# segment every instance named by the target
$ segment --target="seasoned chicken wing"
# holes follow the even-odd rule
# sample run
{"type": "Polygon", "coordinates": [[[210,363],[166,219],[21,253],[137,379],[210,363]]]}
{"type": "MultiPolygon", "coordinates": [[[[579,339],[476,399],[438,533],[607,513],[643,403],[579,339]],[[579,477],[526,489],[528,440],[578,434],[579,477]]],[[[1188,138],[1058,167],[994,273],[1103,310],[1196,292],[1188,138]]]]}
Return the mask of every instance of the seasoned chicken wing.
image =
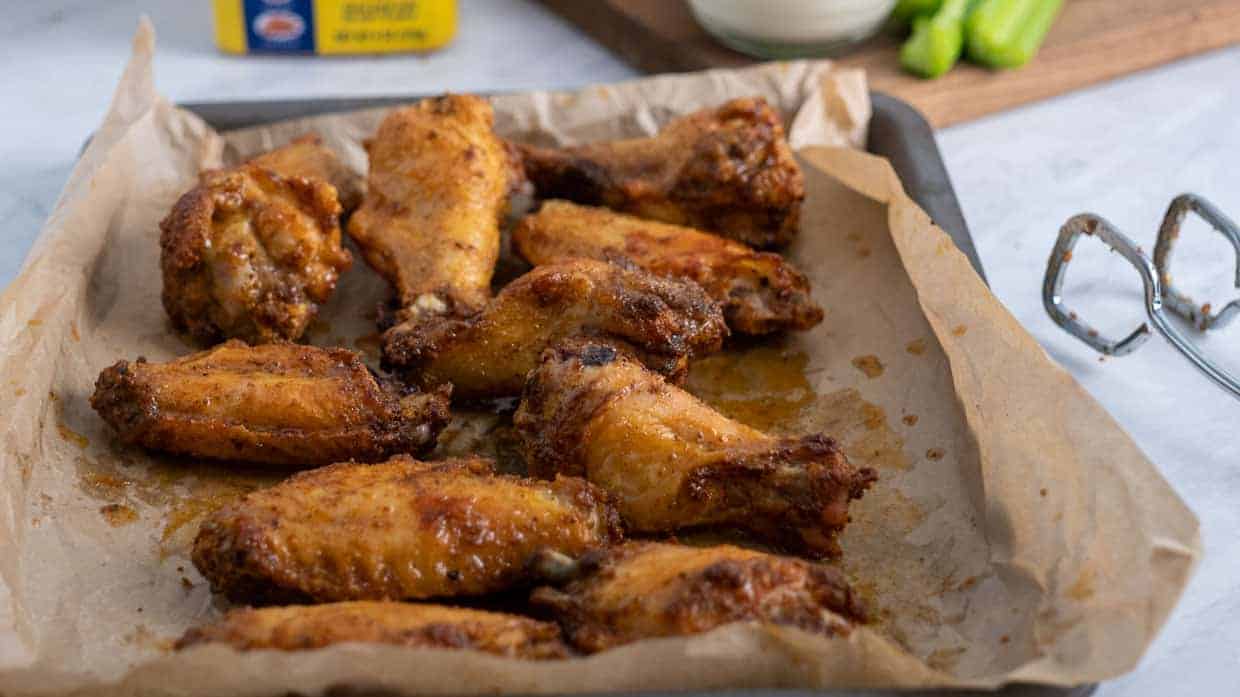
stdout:
{"type": "Polygon", "coordinates": [[[656,136],[584,145],[560,149],[520,146],[525,170],[540,197],[566,199],[590,205],[600,205],[647,218],[704,229],[760,248],[786,244],[796,235],[804,192],[803,176],[788,145],[779,115],[762,98],[743,98],[691,114],[668,123],[656,136]]]}
{"type": "MultiPolygon", "coordinates": [[[[340,207],[335,188],[324,179],[283,174],[251,162],[232,169],[202,172],[197,186],[182,196],[161,224],[162,302],[174,326],[206,344],[233,337],[256,343],[300,339],[322,304],[331,296],[340,274],[351,266],[351,255],[341,246],[340,207]]],[[[276,152],[262,157],[277,160],[284,156],[276,152]]],[[[290,147],[307,148],[306,143],[290,147]]]]}
{"type": "Polygon", "coordinates": [[[215,348],[161,364],[122,360],[100,374],[90,404],[119,434],[122,441],[155,450],[200,457],[305,466],[315,466],[347,459],[378,461],[394,453],[421,451],[430,448],[448,420],[449,387],[421,394],[393,381],[378,381],[354,351],[280,343],[250,347],[234,339],[215,348]]]}
{"type": "Polygon", "coordinates": [[[282,147],[275,149],[251,159],[250,163],[274,172],[284,177],[298,177],[324,180],[336,189],[338,201],[346,213],[356,208],[362,197],[362,182],[360,177],[341,162],[332,150],[323,145],[321,137],[317,134],[307,134],[282,147]]]}
{"type": "Polygon", "coordinates": [[[865,622],[865,611],[841,572],[831,567],[794,558],[756,552],[729,545],[700,548],[656,542],[629,542],[619,546],[589,552],[576,562],[557,555],[546,555],[537,562],[544,573],[573,579],[562,589],[546,586],[534,590],[530,601],[552,610],[574,647],[589,654],[645,638],[698,634],[732,622],[753,621],[790,626],[830,636],[849,634],[853,622],[865,622]]]}
{"type": "Polygon", "coordinates": [[[823,311],[813,300],[807,278],[778,254],[755,251],[743,244],[687,227],[651,221],[601,208],[578,205],[564,201],[547,201],[536,214],[525,216],[513,230],[513,244],[518,253],[534,266],[571,258],[626,259],[657,275],[692,279],[721,304],[730,330],[755,336],[783,330],[809,330],[823,319],[823,311]]]}
{"type": "Polygon", "coordinates": [[[527,373],[535,366],[543,349],[565,337],[586,334],[610,336],[631,344],[645,365],[674,378],[683,377],[689,357],[718,350],[727,331],[719,307],[694,283],[656,277],[637,268],[578,258],[569,262],[538,267],[505,287],[479,315],[466,319],[443,318],[414,327],[396,326],[384,334],[383,363],[428,386],[451,382],[458,397],[473,399],[520,395],[527,373]]]}
{"type": "Polygon", "coordinates": [[[780,548],[815,557],[838,555],[837,532],[847,524],[849,500],[859,497],[877,476],[872,470],[854,468],[833,440],[820,434],[797,438],[775,438],[723,416],[609,344],[588,340],[573,340],[549,349],[531,374],[514,420],[531,471],[546,476],[556,473],[583,476],[612,494],[629,531],[652,534],[699,527],[742,529],[780,548]]]}
{"type": "Polygon", "coordinates": [[[362,205],[349,220],[348,229],[371,266],[394,285],[404,321],[428,314],[465,316],[480,309],[490,296],[490,284],[500,245],[499,223],[506,209],[510,190],[521,176],[504,143],[492,132],[493,114],[490,104],[482,98],[464,95],[447,95],[394,111],[384,119],[368,148],[370,159],[368,188],[362,205]]]}
{"type": "Polygon", "coordinates": [[[384,463],[372,465],[342,463],[299,474],[270,488],[254,492],[212,514],[203,524],[194,543],[192,561],[215,589],[238,601],[333,600],[393,600],[482,594],[504,590],[527,579],[527,563],[535,551],[546,548],[571,555],[620,539],[618,517],[602,492],[581,479],[566,476],[546,481],[495,474],[489,460],[475,459],[426,463],[399,455],[384,463]]]}
{"type": "Polygon", "coordinates": [[[531,659],[550,659],[566,657],[569,653],[555,624],[510,614],[438,605],[375,601],[353,601],[310,606],[304,605],[232,610],[216,623],[187,631],[175,644],[178,650],[205,643],[225,643],[239,650],[270,649],[289,651],[313,649],[346,642],[378,643],[423,648],[472,649],[514,658],[531,659]]]}

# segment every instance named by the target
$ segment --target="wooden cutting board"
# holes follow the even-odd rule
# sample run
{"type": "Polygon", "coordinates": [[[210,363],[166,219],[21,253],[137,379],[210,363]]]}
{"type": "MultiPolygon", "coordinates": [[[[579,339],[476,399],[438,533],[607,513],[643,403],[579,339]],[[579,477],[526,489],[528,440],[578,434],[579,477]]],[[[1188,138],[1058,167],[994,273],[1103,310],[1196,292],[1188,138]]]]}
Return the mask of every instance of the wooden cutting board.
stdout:
{"type": "MultiPolygon", "coordinates": [[[[1020,70],[993,72],[963,62],[939,80],[924,81],[901,72],[898,62],[899,37],[879,36],[837,59],[842,64],[867,69],[871,88],[912,102],[936,127],[948,126],[1240,41],[1240,0],[1068,0],[1037,58],[1020,70]]],[[[698,26],[683,0],[541,0],[546,5],[641,70],[649,72],[676,72],[749,65],[755,60],[718,44],[698,26]]]]}

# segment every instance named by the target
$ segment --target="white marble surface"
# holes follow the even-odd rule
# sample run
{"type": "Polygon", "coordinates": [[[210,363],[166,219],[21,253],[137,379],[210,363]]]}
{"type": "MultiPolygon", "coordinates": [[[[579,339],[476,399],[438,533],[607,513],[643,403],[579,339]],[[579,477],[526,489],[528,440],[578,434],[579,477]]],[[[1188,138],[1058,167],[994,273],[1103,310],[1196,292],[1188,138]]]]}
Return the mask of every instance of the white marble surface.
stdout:
{"type": "MultiPolygon", "coordinates": [[[[1148,248],[1165,204],[1179,191],[1199,191],[1240,217],[1235,168],[1240,156],[1240,47],[1190,60],[942,132],[939,140],[994,291],[1048,350],[1094,394],[1133,435],[1202,520],[1207,555],[1171,619],[1136,672],[1102,686],[1101,695],[1233,694],[1240,671],[1240,520],[1240,446],[1235,435],[1240,403],[1208,384],[1157,338],[1132,357],[1104,361],[1049,323],[1039,304],[1040,277],[1058,226],[1073,213],[1089,209],[1104,214],[1148,248]]],[[[463,0],[461,36],[451,48],[431,56],[311,61],[224,57],[214,51],[206,2],[8,2],[0,31],[0,221],[0,287],[11,281],[64,183],[80,145],[101,118],[129,50],[129,40],[140,12],[150,14],[159,34],[157,85],[174,100],[364,95],[570,86],[628,78],[635,73],[583,36],[528,2],[463,0]]],[[[1138,282],[1127,266],[1084,241],[1067,286],[1083,314],[1118,332],[1140,321],[1138,282]]],[[[1231,254],[1225,243],[1191,227],[1182,243],[1178,276],[1202,297],[1221,301],[1236,294],[1229,281],[1231,254]]],[[[1240,357],[1224,354],[1240,335],[1237,327],[1210,338],[1209,349],[1232,368],[1240,369],[1240,357]]]]}

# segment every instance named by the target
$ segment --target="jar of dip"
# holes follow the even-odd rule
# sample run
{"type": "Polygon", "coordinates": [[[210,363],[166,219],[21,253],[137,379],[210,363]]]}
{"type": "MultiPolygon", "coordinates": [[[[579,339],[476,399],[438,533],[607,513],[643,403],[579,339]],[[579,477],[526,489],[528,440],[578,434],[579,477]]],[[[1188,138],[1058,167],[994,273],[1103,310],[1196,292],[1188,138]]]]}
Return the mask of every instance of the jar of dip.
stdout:
{"type": "Polygon", "coordinates": [[[881,29],[897,0],[688,0],[696,20],[712,35],[727,46],[756,57],[767,59],[784,59],[821,56],[835,52],[871,37],[881,29]]]}

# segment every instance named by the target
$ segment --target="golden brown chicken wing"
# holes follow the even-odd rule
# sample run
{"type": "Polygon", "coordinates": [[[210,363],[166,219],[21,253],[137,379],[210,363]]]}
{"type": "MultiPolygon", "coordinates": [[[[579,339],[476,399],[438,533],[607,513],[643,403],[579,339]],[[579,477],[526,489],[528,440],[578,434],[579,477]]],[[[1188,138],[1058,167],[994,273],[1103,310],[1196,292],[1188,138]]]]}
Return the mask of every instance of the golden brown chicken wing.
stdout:
{"type": "Polygon", "coordinates": [[[239,650],[270,649],[289,651],[313,649],[344,642],[365,642],[424,648],[472,649],[514,658],[531,659],[549,659],[567,657],[568,651],[555,624],[510,614],[429,604],[356,601],[310,606],[305,605],[232,610],[214,624],[189,630],[175,643],[178,650],[205,643],[225,643],[239,650]]]}
{"type": "Polygon", "coordinates": [[[198,185],[181,197],[161,224],[162,302],[174,326],[206,344],[225,338],[240,338],[252,343],[299,339],[335,288],[339,275],[351,265],[351,255],[341,247],[340,209],[334,188],[322,179],[283,176],[251,163],[233,169],[203,172],[198,185]]]}
{"type": "Polygon", "coordinates": [[[249,162],[287,178],[296,177],[325,180],[336,189],[338,201],[346,213],[356,208],[362,197],[362,182],[360,177],[341,162],[335,153],[323,145],[321,136],[311,133],[296,139],[286,145],[253,158],[249,162]]]}
{"type": "Polygon", "coordinates": [[[589,340],[573,340],[549,349],[529,378],[515,421],[531,471],[545,476],[554,473],[582,476],[611,493],[629,530],[648,534],[700,527],[741,529],[787,550],[815,557],[839,554],[835,534],[847,524],[849,500],[860,497],[876,476],[871,469],[854,469],[833,440],[820,434],[797,438],[774,438],[718,413],[609,344],[589,340]]]}
{"type": "Polygon", "coordinates": [[[704,229],[760,248],[786,244],[796,235],[804,192],[803,177],[787,143],[779,115],[761,98],[743,98],[691,114],[668,123],[656,136],[554,149],[520,145],[526,174],[540,197],[566,199],[590,205],[600,205],[647,218],[704,229]]]}
{"type": "Polygon", "coordinates": [[[536,364],[543,349],[568,335],[595,334],[617,338],[632,345],[645,365],[674,378],[683,377],[689,357],[719,350],[727,329],[718,306],[694,283],[657,277],[634,267],[582,259],[539,267],[507,285],[479,315],[466,319],[441,318],[415,327],[397,326],[386,332],[383,351],[384,365],[428,386],[451,382],[456,396],[467,399],[513,396],[520,394],[526,375],[536,364]]]}
{"type": "Polygon", "coordinates": [[[205,521],[194,543],[192,561],[217,591],[242,601],[316,600],[394,600],[482,594],[504,590],[527,579],[527,563],[535,551],[545,548],[571,555],[619,539],[618,517],[602,492],[579,478],[565,477],[544,481],[495,474],[489,460],[475,459],[424,463],[399,455],[384,463],[372,465],[342,463],[303,473],[221,508],[205,521]]]}
{"type": "Polygon", "coordinates": [[[626,259],[656,275],[691,279],[721,304],[729,328],[736,332],[754,335],[792,329],[807,330],[819,324],[824,313],[812,298],[807,278],[776,253],[754,251],[746,245],[687,227],[651,221],[601,208],[579,205],[564,201],[547,201],[536,214],[525,216],[513,231],[513,244],[519,255],[536,266],[570,258],[626,259]]]}
{"type": "Polygon", "coordinates": [[[499,222],[506,209],[510,190],[520,177],[506,145],[492,132],[493,112],[487,100],[464,94],[423,100],[414,106],[396,110],[386,117],[368,147],[370,162],[368,188],[362,205],[349,220],[348,229],[371,266],[394,285],[403,320],[437,314],[464,316],[480,309],[490,296],[490,282],[499,252],[499,222]]]}
{"type": "Polygon", "coordinates": [[[347,459],[375,461],[399,452],[416,452],[433,447],[437,434],[448,422],[449,387],[428,393],[416,393],[397,383],[377,380],[355,352],[338,348],[328,349],[284,343],[250,347],[237,340],[163,364],[121,361],[100,373],[90,404],[119,434],[122,441],[155,450],[200,457],[305,466],[314,466],[347,459]]]}
{"type": "Polygon", "coordinates": [[[790,626],[831,636],[848,634],[854,621],[864,621],[864,610],[841,573],[832,567],[793,558],[761,553],[728,545],[700,548],[653,542],[629,542],[619,546],[587,553],[580,561],[565,566],[562,559],[549,555],[539,563],[546,571],[575,578],[562,589],[543,586],[534,590],[531,602],[549,608],[562,625],[570,642],[578,649],[590,654],[644,638],[698,634],[735,621],[755,621],[790,626]]]}

